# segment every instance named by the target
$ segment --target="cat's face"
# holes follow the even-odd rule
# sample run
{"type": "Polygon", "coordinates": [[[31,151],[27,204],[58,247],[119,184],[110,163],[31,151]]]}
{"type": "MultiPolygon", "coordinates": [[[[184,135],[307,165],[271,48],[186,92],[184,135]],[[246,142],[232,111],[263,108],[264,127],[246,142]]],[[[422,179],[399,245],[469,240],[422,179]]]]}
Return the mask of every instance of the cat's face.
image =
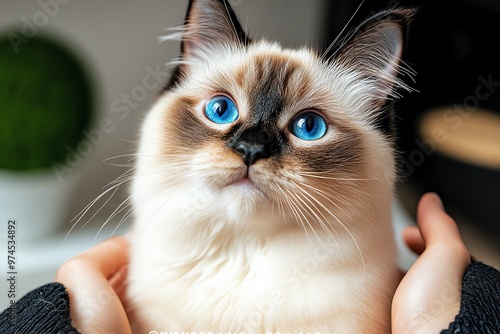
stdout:
{"type": "Polygon", "coordinates": [[[323,228],[363,211],[363,204],[377,198],[377,191],[390,191],[394,177],[394,163],[391,143],[379,122],[389,116],[382,110],[387,97],[392,95],[394,86],[400,84],[396,78],[403,37],[401,22],[407,13],[395,11],[368,22],[338,52],[333,58],[319,55],[307,49],[289,50],[265,41],[254,42],[248,40],[225,2],[207,0],[191,2],[183,37],[183,51],[181,61],[171,82],[147,117],[143,130],[134,192],[138,206],[154,202],[169,201],[193,199],[193,211],[213,211],[217,217],[226,216],[227,224],[246,224],[250,218],[260,214],[284,216],[279,222],[309,229],[323,228]]]}

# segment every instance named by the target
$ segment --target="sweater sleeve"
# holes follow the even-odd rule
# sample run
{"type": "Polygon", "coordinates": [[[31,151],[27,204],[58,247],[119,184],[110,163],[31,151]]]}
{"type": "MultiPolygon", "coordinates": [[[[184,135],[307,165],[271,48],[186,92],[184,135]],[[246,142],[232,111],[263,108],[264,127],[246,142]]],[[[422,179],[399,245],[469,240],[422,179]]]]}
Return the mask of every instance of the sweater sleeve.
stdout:
{"type": "Polygon", "coordinates": [[[443,330],[440,334],[456,334],[460,333],[467,334],[479,333],[490,334],[500,333],[500,271],[479,262],[476,262],[468,267],[464,275],[463,281],[461,302],[459,314],[456,317],[447,330],[443,330]]]}
{"type": "Polygon", "coordinates": [[[56,283],[50,283],[30,292],[0,314],[0,333],[7,334],[33,334],[37,333],[52,334],[80,334],[71,324],[69,305],[69,297],[63,285],[56,283]]]}

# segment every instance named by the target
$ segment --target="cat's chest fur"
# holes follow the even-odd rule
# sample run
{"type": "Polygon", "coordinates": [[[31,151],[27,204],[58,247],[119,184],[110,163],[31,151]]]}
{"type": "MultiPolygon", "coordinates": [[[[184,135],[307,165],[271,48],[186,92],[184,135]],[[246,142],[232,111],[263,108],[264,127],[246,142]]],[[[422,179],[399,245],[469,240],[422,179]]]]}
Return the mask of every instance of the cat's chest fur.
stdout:
{"type": "MultiPolygon", "coordinates": [[[[247,217],[242,226],[281,226],[275,229],[249,229],[233,224],[220,222],[221,216],[228,216],[223,209],[216,211],[218,197],[199,200],[172,188],[168,199],[157,203],[153,200],[137,209],[137,223],[129,236],[132,242],[129,293],[136,315],[137,334],[156,329],[175,331],[241,331],[257,333],[273,332],[300,333],[310,332],[333,333],[384,333],[389,331],[390,302],[397,283],[396,253],[390,222],[391,189],[381,187],[379,195],[365,209],[370,211],[370,215],[353,212],[338,215],[337,219],[347,222],[348,217],[357,222],[348,229],[338,228],[334,233],[318,229],[309,235],[302,229],[293,214],[281,216],[272,211],[257,217],[247,217]],[[198,226],[197,233],[183,227],[193,225],[198,226]]],[[[324,223],[334,224],[336,220],[332,219],[324,223]]]]}
{"type": "Polygon", "coordinates": [[[178,236],[155,238],[146,229],[134,234],[134,238],[146,238],[149,244],[162,243],[166,246],[146,247],[144,242],[134,241],[142,248],[133,250],[134,256],[138,257],[130,269],[130,276],[148,273],[130,287],[132,295],[140,296],[141,301],[135,304],[146,324],[140,332],[157,328],[182,331],[242,331],[260,333],[275,331],[295,333],[306,332],[339,333],[383,332],[388,330],[387,316],[390,305],[389,292],[396,287],[396,270],[393,245],[389,233],[384,246],[377,249],[377,254],[373,256],[368,252],[370,241],[358,239],[361,249],[357,249],[351,242],[335,240],[328,235],[320,233],[319,237],[323,244],[308,239],[301,231],[292,231],[263,240],[250,237],[216,240],[204,244],[202,239],[196,243],[182,242],[178,236]],[[359,304],[372,305],[368,308],[360,309],[359,304]],[[359,251],[365,254],[361,260],[359,251]],[[182,245],[175,243],[177,237],[182,245]]]}

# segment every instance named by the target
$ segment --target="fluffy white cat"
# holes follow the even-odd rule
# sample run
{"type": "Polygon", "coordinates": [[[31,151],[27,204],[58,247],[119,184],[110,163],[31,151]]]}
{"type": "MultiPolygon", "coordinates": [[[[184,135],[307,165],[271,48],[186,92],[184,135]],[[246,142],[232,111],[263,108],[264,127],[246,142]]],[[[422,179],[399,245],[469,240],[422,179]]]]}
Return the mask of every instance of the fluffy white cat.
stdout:
{"type": "Polygon", "coordinates": [[[394,151],[389,129],[391,115],[390,100],[397,97],[397,88],[408,89],[397,76],[411,10],[391,9],[372,16],[344,39],[340,46],[322,55],[306,48],[290,51],[273,42],[249,40],[226,0],[198,0],[190,2],[184,27],[181,32],[182,52],[171,80],[144,121],[131,193],[135,212],[135,222],[129,236],[132,243],[128,293],[137,334],[155,331],[322,333],[386,333],[390,331],[390,305],[399,277],[391,219],[391,204],[395,174],[394,151]]]}

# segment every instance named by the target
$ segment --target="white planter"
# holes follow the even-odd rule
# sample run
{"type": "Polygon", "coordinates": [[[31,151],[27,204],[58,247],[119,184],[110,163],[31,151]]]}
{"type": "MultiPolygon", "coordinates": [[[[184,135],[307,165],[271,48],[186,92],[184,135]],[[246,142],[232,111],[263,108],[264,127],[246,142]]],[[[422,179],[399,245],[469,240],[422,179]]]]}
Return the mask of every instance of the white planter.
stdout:
{"type": "Polygon", "coordinates": [[[0,170],[0,236],[4,237],[7,233],[7,223],[9,219],[16,219],[16,236],[22,247],[22,242],[42,238],[54,232],[66,223],[68,212],[68,205],[74,192],[75,178],[74,174],[65,178],[63,182],[59,181],[52,169],[32,172],[15,172],[0,170]]]}

